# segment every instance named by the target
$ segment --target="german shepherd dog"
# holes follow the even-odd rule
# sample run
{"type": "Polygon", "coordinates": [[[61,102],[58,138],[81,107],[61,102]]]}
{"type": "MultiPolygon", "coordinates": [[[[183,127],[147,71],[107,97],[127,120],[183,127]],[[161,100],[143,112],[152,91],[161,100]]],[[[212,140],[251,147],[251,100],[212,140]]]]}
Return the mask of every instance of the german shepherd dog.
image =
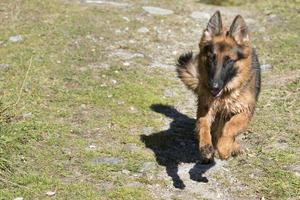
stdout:
{"type": "Polygon", "coordinates": [[[218,10],[210,19],[199,43],[200,52],[196,55],[191,52],[181,55],[178,60],[177,67],[178,76],[187,87],[195,93],[198,99],[198,104],[196,126],[196,133],[199,143],[199,150],[204,162],[209,162],[213,161],[215,155],[222,159],[226,159],[233,155],[237,155],[240,151],[240,146],[235,139],[237,135],[246,129],[253,115],[260,91],[260,65],[254,48],[252,47],[247,26],[244,20],[240,15],[236,16],[229,29],[225,29],[222,25],[221,13],[218,10]]]}

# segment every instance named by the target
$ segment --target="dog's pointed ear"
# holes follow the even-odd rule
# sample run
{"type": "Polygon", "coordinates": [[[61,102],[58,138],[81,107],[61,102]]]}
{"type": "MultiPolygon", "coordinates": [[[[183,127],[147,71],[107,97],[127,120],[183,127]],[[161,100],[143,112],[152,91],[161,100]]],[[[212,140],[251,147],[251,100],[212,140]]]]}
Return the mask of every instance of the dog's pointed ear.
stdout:
{"type": "Polygon", "coordinates": [[[210,19],[207,25],[207,27],[204,32],[205,36],[209,38],[211,38],[216,35],[220,33],[221,33],[222,29],[222,21],[220,11],[216,11],[210,19]]]}
{"type": "Polygon", "coordinates": [[[238,15],[237,15],[233,21],[232,25],[230,26],[229,35],[235,39],[235,40],[238,44],[242,44],[249,41],[249,35],[248,28],[245,21],[244,20],[242,16],[238,15]]]}

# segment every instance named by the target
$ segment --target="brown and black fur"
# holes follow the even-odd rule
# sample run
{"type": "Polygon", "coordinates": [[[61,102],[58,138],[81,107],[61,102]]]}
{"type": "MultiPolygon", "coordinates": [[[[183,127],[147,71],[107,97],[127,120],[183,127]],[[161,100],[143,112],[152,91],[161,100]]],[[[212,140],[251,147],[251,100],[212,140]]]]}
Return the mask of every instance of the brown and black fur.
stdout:
{"type": "Polygon", "coordinates": [[[236,16],[229,30],[227,30],[223,27],[220,13],[218,10],[211,18],[204,32],[199,44],[200,51],[196,56],[191,52],[180,56],[178,60],[177,67],[178,75],[185,85],[195,93],[198,99],[198,103],[196,127],[196,134],[199,140],[199,150],[205,161],[211,161],[216,153],[222,159],[226,159],[240,151],[240,146],[235,139],[237,135],[246,129],[253,115],[260,90],[260,67],[256,53],[251,44],[249,37],[248,29],[244,20],[240,15],[236,16]]]}

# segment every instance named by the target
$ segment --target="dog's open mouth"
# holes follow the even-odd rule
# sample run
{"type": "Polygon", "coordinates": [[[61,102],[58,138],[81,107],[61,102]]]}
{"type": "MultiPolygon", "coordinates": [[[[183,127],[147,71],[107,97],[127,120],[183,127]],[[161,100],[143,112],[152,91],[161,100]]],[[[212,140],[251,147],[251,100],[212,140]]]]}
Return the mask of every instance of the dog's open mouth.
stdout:
{"type": "Polygon", "coordinates": [[[211,92],[214,98],[216,98],[222,95],[223,91],[223,89],[219,90],[211,90],[211,92]]]}

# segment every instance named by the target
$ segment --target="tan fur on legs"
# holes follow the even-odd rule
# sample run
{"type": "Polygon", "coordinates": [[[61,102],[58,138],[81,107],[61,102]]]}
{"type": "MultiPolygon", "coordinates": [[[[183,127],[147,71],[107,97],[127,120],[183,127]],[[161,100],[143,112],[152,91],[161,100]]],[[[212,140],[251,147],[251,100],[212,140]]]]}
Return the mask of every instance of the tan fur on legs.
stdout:
{"type": "Polygon", "coordinates": [[[233,152],[237,150],[238,146],[238,145],[235,141],[235,137],[247,127],[250,120],[249,115],[250,114],[245,113],[241,113],[234,116],[225,124],[223,132],[217,143],[217,148],[219,156],[223,159],[227,159],[233,152]]]}

